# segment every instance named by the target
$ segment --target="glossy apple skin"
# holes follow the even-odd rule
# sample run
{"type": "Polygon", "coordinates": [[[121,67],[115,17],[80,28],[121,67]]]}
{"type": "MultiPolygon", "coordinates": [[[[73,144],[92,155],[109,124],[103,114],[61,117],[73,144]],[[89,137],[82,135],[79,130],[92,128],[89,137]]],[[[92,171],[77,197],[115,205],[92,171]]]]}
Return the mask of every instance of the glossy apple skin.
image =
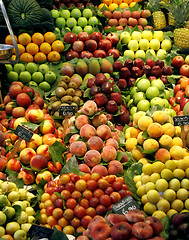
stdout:
{"type": "Polygon", "coordinates": [[[181,66],[180,70],[180,74],[184,76],[189,77],[189,65],[185,64],[181,66]]]}
{"type": "Polygon", "coordinates": [[[181,56],[175,56],[172,61],[172,65],[176,68],[180,68],[183,64],[184,66],[184,58],[181,56]]]}

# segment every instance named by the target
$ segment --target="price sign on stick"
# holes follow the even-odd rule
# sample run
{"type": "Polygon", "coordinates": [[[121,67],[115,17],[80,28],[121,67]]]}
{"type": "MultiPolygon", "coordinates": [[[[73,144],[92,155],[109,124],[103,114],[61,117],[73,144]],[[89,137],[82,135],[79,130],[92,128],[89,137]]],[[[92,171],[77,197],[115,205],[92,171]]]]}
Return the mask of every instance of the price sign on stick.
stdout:
{"type": "Polygon", "coordinates": [[[47,238],[49,239],[53,233],[55,231],[52,229],[48,228],[33,224],[32,225],[29,230],[28,233],[30,235],[32,236],[30,237],[38,237],[37,239],[43,238],[47,238]]]}
{"type": "Polygon", "coordinates": [[[30,141],[33,135],[33,132],[23,126],[19,125],[18,125],[14,133],[19,137],[19,138],[16,142],[11,153],[7,159],[9,160],[15,156],[16,152],[17,152],[22,140],[24,140],[28,142],[30,141]]]}
{"type": "Polygon", "coordinates": [[[183,142],[183,147],[186,147],[186,141],[185,139],[188,131],[189,125],[189,115],[180,115],[182,116],[177,116],[173,117],[174,125],[177,126],[181,126],[181,138],[183,142]]]}

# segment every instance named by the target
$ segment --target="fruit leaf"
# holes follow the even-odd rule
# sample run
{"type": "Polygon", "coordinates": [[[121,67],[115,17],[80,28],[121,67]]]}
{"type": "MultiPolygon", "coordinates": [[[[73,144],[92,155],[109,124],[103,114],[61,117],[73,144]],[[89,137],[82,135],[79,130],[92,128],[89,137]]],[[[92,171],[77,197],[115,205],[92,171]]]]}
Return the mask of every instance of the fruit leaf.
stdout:
{"type": "Polygon", "coordinates": [[[119,143],[120,147],[125,147],[125,136],[124,132],[120,132],[120,134],[119,143]]]}
{"type": "Polygon", "coordinates": [[[36,187],[38,189],[36,189],[38,194],[37,195],[38,203],[41,199],[41,197],[44,192],[44,187],[47,182],[46,180],[42,178],[39,183],[38,183],[36,187]]]}
{"type": "Polygon", "coordinates": [[[119,162],[122,158],[126,153],[125,152],[117,151],[117,156],[116,158],[119,162]]]}
{"type": "Polygon", "coordinates": [[[30,85],[30,86],[34,91],[39,93],[40,97],[43,98],[45,94],[45,92],[37,86],[33,85],[30,85]]]}
{"type": "MultiPolygon", "coordinates": [[[[129,59],[129,57],[127,56],[121,56],[115,61],[120,61],[124,64],[127,59],[129,59]]],[[[123,46],[123,45],[122,44],[122,46],[123,46]]]]}
{"type": "Polygon", "coordinates": [[[50,237],[50,240],[69,240],[67,236],[65,236],[67,235],[62,232],[57,230],[56,227],[54,227],[55,231],[53,233],[50,237]]]}
{"type": "Polygon", "coordinates": [[[67,148],[63,146],[63,144],[57,141],[55,141],[52,145],[48,147],[48,149],[51,155],[52,159],[52,160],[55,164],[57,161],[61,163],[62,165],[63,163],[63,158],[62,154],[67,150],[67,148]]]}
{"type": "Polygon", "coordinates": [[[72,135],[78,133],[79,132],[77,128],[76,128],[74,124],[71,126],[70,132],[67,134],[66,135],[64,139],[64,141],[65,145],[69,144],[69,140],[72,135]]]}
{"type": "Polygon", "coordinates": [[[141,12],[141,8],[139,4],[137,2],[133,7],[129,7],[128,10],[130,10],[131,14],[133,11],[137,11],[141,12]]]}
{"type": "Polygon", "coordinates": [[[9,177],[8,176],[9,179],[7,180],[14,182],[17,186],[19,188],[23,188],[24,187],[24,183],[22,179],[18,179],[18,173],[7,168],[6,169],[5,171],[6,173],[9,177]]]}
{"type": "Polygon", "coordinates": [[[117,44],[116,48],[121,52],[122,50],[122,44],[120,40],[117,44]]]}
{"type": "Polygon", "coordinates": [[[137,163],[133,163],[127,170],[125,170],[123,178],[124,178],[125,182],[129,188],[129,189],[131,192],[133,196],[138,202],[139,205],[141,205],[141,200],[139,196],[137,195],[137,191],[134,180],[133,181],[134,176],[139,175],[142,173],[142,168],[143,164],[138,162],[137,163]]]}
{"type": "Polygon", "coordinates": [[[152,106],[146,113],[146,115],[152,117],[153,113],[157,111],[163,111],[166,109],[161,106],[156,104],[157,105],[152,106]]]}
{"type": "Polygon", "coordinates": [[[147,132],[147,130],[144,130],[142,134],[142,136],[144,139],[145,140],[149,138],[150,138],[147,132]]]}
{"type": "Polygon", "coordinates": [[[62,197],[60,193],[59,192],[55,192],[56,196],[62,199],[62,197]]]}
{"type": "Polygon", "coordinates": [[[59,29],[55,28],[54,33],[56,35],[56,39],[60,39],[61,35],[59,29]]]}
{"type": "Polygon", "coordinates": [[[120,91],[119,87],[115,84],[113,86],[113,92],[119,92],[120,91]]]}
{"type": "Polygon", "coordinates": [[[71,47],[71,44],[67,43],[64,44],[64,48],[63,52],[64,52],[68,51],[71,47]]]}
{"type": "MultiPolygon", "coordinates": [[[[157,56],[152,55],[152,53],[148,51],[146,54],[145,59],[145,60],[149,59],[151,59],[156,62],[157,58],[158,60],[157,56]]],[[[145,61],[145,62],[146,62],[147,61],[145,61]]]]}
{"type": "Polygon", "coordinates": [[[92,98],[92,96],[90,94],[90,88],[87,88],[84,93],[83,96],[85,98],[93,99],[92,98]]]}
{"type": "Polygon", "coordinates": [[[80,90],[84,90],[88,87],[87,86],[88,79],[87,79],[83,81],[81,86],[79,88],[80,90]]]}
{"type": "Polygon", "coordinates": [[[68,173],[72,172],[76,174],[81,175],[81,176],[85,174],[79,170],[79,166],[75,156],[72,156],[62,169],[60,173],[60,175],[64,174],[68,174],[68,173]]]}
{"type": "Polygon", "coordinates": [[[171,38],[173,38],[173,32],[169,31],[165,32],[164,33],[164,39],[168,39],[168,40],[172,41],[171,38]]]}
{"type": "Polygon", "coordinates": [[[177,80],[182,76],[180,75],[167,75],[167,78],[168,82],[172,84],[176,84],[177,80]]]}
{"type": "Polygon", "coordinates": [[[15,205],[11,206],[15,209],[15,213],[14,217],[17,218],[20,216],[22,209],[20,205],[15,205]]]}
{"type": "Polygon", "coordinates": [[[149,154],[153,154],[159,149],[155,149],[151,150],[143,150],[142,153],[149,154]]]}
{"type": "Polygon", "coordinates": [[[167,215],[162,219],[161,220],[161,221],[163,225],[163,230],[160,235],[166,240],[168,240],[169,234],[169,232],[170,220],[168,215],[167,215]]]}
{"type": "Polygon", "coordinates": [[[110,28],[107,28],[104,32],[106,33],[110,33],[118,31],[116,30],[118,29],[114,26],[110,28]]]}
{"type": "Polygon", "coordinates": [[[32,123],[28,121],[29,122],[22,122],[22,125],[31,130],[34,132],[37,128],[38,130],[39,125],[37,124],[32,123]]]}
{"type": "Polygon", "coordinates": [[[107,57],[104,58],[107,60],[113,65],[114,63],[113,55],[111,55],[107,57]]]}

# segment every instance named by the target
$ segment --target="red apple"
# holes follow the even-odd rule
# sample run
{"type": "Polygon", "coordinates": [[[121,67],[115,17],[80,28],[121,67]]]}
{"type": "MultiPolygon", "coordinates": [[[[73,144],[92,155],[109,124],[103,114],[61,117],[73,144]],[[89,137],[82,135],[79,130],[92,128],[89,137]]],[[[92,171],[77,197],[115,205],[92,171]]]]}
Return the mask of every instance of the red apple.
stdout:
{"type": "Polygon", "coordinates": [[[175,56],[172,61],[172,65],[176,68],[180,68],[183,64],[184,66],[184,58],[183,57],[179,55],[180,56],[175,56]]]}
{"type": "Polygon", "coordinates": [[[85,50],[87,51],[94,52],[97,48],[97,42],[94,40],[90,39],[86,41],[85,44],[85,50]]]}
{"type": "Polygon", "coordinates": [[[189,65],[185,64],[181,66],[180,70],[180,74],[184,76],[189,77],[189,65]]]}
{"type": "Polygon", "coordinates": [[[118,49],[112,48],[114,49],[110,49],[107,53],[107,56],[109,56],[113,55],[113,59],[115,60],[119,58],[120,54],[118,49]]]}
{"type": "Polygon", "coordinates": [[[105,51],[107,51],[111,49],[112,47],[112,43],[107,39],[103,39],[99,41],[98,45],[99,49],[101,49],[105,51]]]}
{"type": "Polygon", "coordinates": [[[106,36],[106,40],[107,38],[112,44],[114,46],[119,42],[119,38],[116,33],[110,33],[106,36]]]}
{"type": "Polygon", "coordinates": [[[95,40],[97,42],[98,42],[103,39],[103,37],[101,33],[99,32],[94,32],[90,35],[90,39],[95,40]]]}
{"type": "Polygon", "coordinates": [[[79,32],[78,34],[78,38],[79,40],[84,42],[90,39],[90,37],[88,33],[86,32],[79,32]]]}
{"type": "Polygon", "coordinates": [[[75,58],[79,58],[79,53],[75,51],[74,51],[70,50],[72,51],[67,52],[66,56],[66,60],[69,61],[75,58]]]}
{"type": "Polygon", "coordinates": [[[75,33],[69,32],[65,34],[64,37],[64,41],[71,44],[77,40],[77,35],[75,33]]]}

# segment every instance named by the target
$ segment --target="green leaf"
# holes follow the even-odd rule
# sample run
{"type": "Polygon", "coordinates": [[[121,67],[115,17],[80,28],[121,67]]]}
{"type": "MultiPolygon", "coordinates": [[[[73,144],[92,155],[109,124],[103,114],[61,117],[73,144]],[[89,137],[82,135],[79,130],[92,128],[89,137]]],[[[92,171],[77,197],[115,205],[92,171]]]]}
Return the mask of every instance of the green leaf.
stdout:
{"type": "Polygon", "coordinates": [[[147,111],[146,115],[152,117],[153,113],[156,111],[163,111],[166,109],[159,105],[155,105],[153,106],[147,111]]]}
{"type": "Polygon", "coordinates": [[[68,174],[68,173],[72,172],[79,175],[83,175],[84,173],[79,170],[79,165],[77,161],[75,156],[72,156],[62,169],[60,173],[60,175],[64,174],[68,174]]]}
{"type": "Polygon", "coordinates": [[[23,122],[22,125],[31,130],[34,132],[37,128],[38,130],[39,125],[37,124],[32,123],[28,121],[29,122],[23,122]]]}
{"type": "Polygon", "coordinates": [[[60,193],[59,192],[55,192],[56,196],[62,199],[62,197],[60,193]]]}
{"type": "Polygon", "coordinates": [[[71,127],[70,132],[67,134],[66,135],[64,139],[65,146],[66,145],[70,144],[69,143],[69,140],[72,135],[75,134],[79,133],[78,129],[74,126],[76,125],[74,123],[71,127]]]}
{"type": "Polygon", "coordinates": [[[172,84],[176,84],[177,80],[182,76],[180,75],[167,75],[167,78],[168,82],[172,84]]]}
{"type": "Polygon", "coordinates": [[[125,147],[125,136],[124,132],[120,132],[120,134],[119,143],[121,147],[125,147]]]}
{"type": "Polygon", "coordinates": [[[121,160],[123,156],[125,156],[126,153],[121,151],[117,151],[117,157],[116,158],[119,162],[121,160]]]}
{"type": "Polygon", "coordinates": [[[106,33],[110,33],[118,31],[116,30],[118,29],[114,26],[110,28],[107,28],[104,32],[106,33]]]}
{"type": "Polygon", "coordinates": [[[38,189],[36,189],[38,194],[37,197],[38,201],[42,200],[41,199],[41,197],[44,192],[44,185],[48,182],[46,180],[42,178],[39,183],[38,183],[36,187],[38,189]]]}
{"type": "Polygon", "coordinates": [[[159,149],[155,149],[151,150],[143,150],[143,153],[148,154],[153,154],[159,149]]]}
{"type": "Polygon", "coordinates": [[[42,97],[43,98],[45,94],[45,93],[42,89],[37,86],[33,85],[30,85],[30,86],[34,91],[39,93],[40,97],[42,97]]]}
{"type": "Polygon", "coordinates": [[[82,84],[79,88],[80,90],[84,90],[88,87],[87,86],[88,79],[85,79],[82,83],[82,84]]]}
{"type": "Polygon", "coordinates": [[[144,130],[142,134],[142,136],[144,139],[145,140],[149,138],[150,138],[147,132],[147,130],[144,130]]]}
{"type": "Polygon", "coordinates": [[[59,162],[62,164],[63,164],[63,158],[62,154],[67,150],[67,148],[63,146],[63,144],[57,141],[56,140],[53,144],[48,147],[49,153],[51,154],[52,160],[54,163],[59,162]]]}
{"type": "Polygon", "coordinates": [[[14,217],[17,218],[20,216],[22,209],[20,205],[15,205],[11,206],[15,209],[15,213],[14,217]]]}
{"type": "Polygon", "coordinates": [[[87,88],[84,93],[83,96],[85,98],[90,98],[91,97],[90,92],[90,88],[87,88]]]}
{"type": "Polygon", "coordinates": [[[24,187],[24,183],[22,179],[18,179],[18,173],[7,168],[6,169],[5,171],[6,173],[10,178],[10,181],[14,182],[17,186],[19,188],[23,188],[24,187]]]}
{"type": "Polygon", "coordinates": [[[53,227],[56,229],[55,230],[51,236],[50,235],[50,240],[69,240],[67,236],[66,237],[66,233],[65,235],[62,231],[58,231],[56,228],[57,227],[53,227]]]}
{"type": "Polygon", "coordinates": [[[56,35],[56,39],[60,39],[61,35],[59,30],[55,28],[54,33],[56,35]]]}
{"type": "Polygon", "coordinates": [[[167,215],[162,219],[161,220],[161,221],[163,225],[163,230],[160,235],[166,240],[168,240],[169,234],[170,220],[168,215],[167,215]]]}

